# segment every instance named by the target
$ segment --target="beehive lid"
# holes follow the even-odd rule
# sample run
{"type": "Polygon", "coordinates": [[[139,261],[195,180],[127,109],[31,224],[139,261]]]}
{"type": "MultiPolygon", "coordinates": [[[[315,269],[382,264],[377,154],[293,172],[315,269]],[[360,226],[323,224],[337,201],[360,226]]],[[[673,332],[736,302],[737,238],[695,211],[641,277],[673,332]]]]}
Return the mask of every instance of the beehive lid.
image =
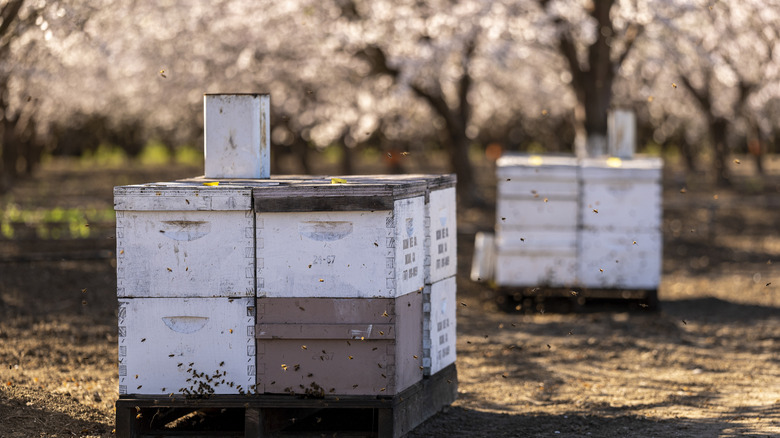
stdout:
{"type": "Polygon", "coordinates": [[[632,159],[622,159],[614,157],[607,158],[588,158],[583,160],[582,165],[582,178],[584,182],[608,180],[643,181],[659,181],[661,177],[661,172],[663,165],[663,159],[656,157],[639,157],[632,159]]]}
{"type": "MultiPolygon", "coordinates": [[[[203,182],[173,181],[114,187],[114,209],[118,211],[222,211],[251,210],[251,187],[245,185],[235,184],[204,185],[203,182]]],[[[277,182],[264,184],[280,184],[277,182]]]]}
{"type": "Polygon", "coordinates": [[[573,179],[577,178],[578,161],[576,157],[569,155],[543,155],[521,154],[508,154],[501,157],[497,162],[497,176],[500,178],[540,178],[538,177],[561,179],[573,179]]]}
{"type": "Polygon", "coordinates": [[[370,177],[351,177],[341,178],[324,177],[298,180],[272,186],[258,186],[253,188],[255,211],[260,212],[345,211],[361,211],[392,210],[396,200],[426,195],[427,183],[424,179],[382,178],[374,176],[370,177]]]}

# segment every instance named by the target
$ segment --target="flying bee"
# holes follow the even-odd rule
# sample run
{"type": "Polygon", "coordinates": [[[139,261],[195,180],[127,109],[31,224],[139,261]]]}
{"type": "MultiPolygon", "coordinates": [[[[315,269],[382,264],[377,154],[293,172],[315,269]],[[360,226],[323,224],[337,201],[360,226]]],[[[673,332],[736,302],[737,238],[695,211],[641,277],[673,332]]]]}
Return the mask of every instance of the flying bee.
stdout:
{"type": "Polygon", "coordinates": [[[592,211],[597,214],[599,213],[598,209],[593,209],[592,211]]]}
{"type": "Polygon", "coordinates": [[[349,357],[348,355],[349,360],[352,360],[353,358],[354,357],[350,355],[349,357]]]}
{"type": "Polygon", "coordinates": [[[301,345],[301,349],[303,350],[307,350],[307,346],[305,345],[301,345]]]}
{"type": "Polygon", "coordinates": [[[417,355],[413,355],[413,358],[416,359],[419,357],[417,355]]]}
{"type": "Polygon", "coordinates": [[[141,341],[142,343],[146,341],[146,338],[142,338],[141,341]]]}
{"type": "Polygon", "coordinates": [[[159,75],[163,78],[167,78],[166,73],[165,75],[165,71],[164,69],[159,71],[159,75]]]}
{"type": "Polygon", "coordinates": [[[385,310],[381,316],[386,317],[390,316],[389,315],[386,310],[385,310]]]}
{"type": "Polygon", "coordinates": [[[298,371],[300,368],[300,364],[295,364],[294,367],[294,371],[298,371]]]}
{"type": "Polygon", "coordinates": [[[672,85],[672,86],[675,90],[677,88],[677,84],[673,82],[672,85]]]}
{"type": "Polygon", "coordinates": [[[287,367],[288,368],[286,364],[281,364],[281,368],[285,371],[287,371],[287,367]]]}

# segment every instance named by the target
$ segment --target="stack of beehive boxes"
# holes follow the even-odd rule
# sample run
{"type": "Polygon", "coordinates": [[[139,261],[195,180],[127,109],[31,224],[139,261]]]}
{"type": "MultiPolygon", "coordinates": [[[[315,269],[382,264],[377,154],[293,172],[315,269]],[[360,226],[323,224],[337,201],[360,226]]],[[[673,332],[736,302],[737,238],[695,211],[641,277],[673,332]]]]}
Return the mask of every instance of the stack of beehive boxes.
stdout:
{"type": "Polygon", "coordinates": [[[581,284],[588,287],[601,288],[652,290],[657,288],[660,282],[662,254],[662,197],[661,176],[662,162],[660,158],[643,157],[631,159],[607,158],[593,158],[583,160],[581,168],[582,191],[581,212],[582,222],[579,240],[579,267],[578,276],[581,284]]]}
{"type": "MultiPolygon", "coordinates": [[[[225,137],[221,147],[235,155],[236,129],[211,129],[207,119],[207,176],[173,182],[116,187],[118,278],[120,395],[178,394],[195,395],[258,393],[280,394],[392,396],[455,362],[455,309],[456,229],[454,175],[363,176],[331,178],[283,177],[256,179],[263,171],[263,154],[246,157],[222,155],[211,136],[225,137]],[[227,162],[214,166],[211,160],[227,157],[227,162]]],[[[230,101],[219,100],[212,107],[212,114],[232,114],[230,101]]],[[[249,136],[249,143],[268,142],[262,122],[259,134],[249,136]]],[[[251,109],[241,111],[253,120],[263,114],[251,109]]]]}
{"type": "Polygon", "coordinates": [[[577,243],[579,200],[579,171],[577,159],[567,156],[507,155],[499,159],[497,165],[497,197],[494,280],[498,285],[515,286],[571,286],[577,283],[577,243]]]}
{"type": "MultiPolygon", "coordinates": [[[[498,285],[529,287],[539,286],[650,290],[657,289],[660,280],[662,251],[661,220],[661,159],[645,157],[622,159],[614,157],[579,160],[571,156],[508,155],[498,160],[497,177],[498,196],[495,231],[493,278],[498,285]]],[[[480,261],[475,259],[476,275],[492,268],[479,267],[480,261]]]]}
{"type": "Polygon", "coordinates": [[[198,184],[162,183],[115,188],[115,208],[117,216],[117,293],[119,300],[119,394],[178,394],[235,393],[252,390],[255,383],[255,346],[254,342],[255,304],[254,264],[255,250],[251,187],[211,187],[198,184]]]}

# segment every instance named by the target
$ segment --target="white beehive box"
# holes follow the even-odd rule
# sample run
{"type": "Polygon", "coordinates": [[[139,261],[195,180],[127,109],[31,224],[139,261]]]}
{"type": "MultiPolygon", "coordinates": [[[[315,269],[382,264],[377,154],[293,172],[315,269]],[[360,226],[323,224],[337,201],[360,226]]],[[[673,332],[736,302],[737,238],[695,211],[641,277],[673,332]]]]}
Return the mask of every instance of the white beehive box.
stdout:
{"type": "Polygon", "coordinates": [[[206,186],[201,184],[172,182],[118,187],[114,189],[115,208],[117,216],[117,297],[223,297],[254,296],[254,217],[252,211],[251,189],[246,187],[206,186]]]}
{"type": "Polygon", "coordinates": [[[256,217],[257,272],[258,297],[325,297],[338,298],[377,297],[392,298],[421,289],[424,284],[424,199],[426,183],[414,181],[401,184],[383,184],[361,183],[336,184],[311,182],[283,187],[271,187],[254,190],[256,217]]]}
{"type": "Polygon", "coordinates": [[[496,236],[495,241],[496,253],[494,257],[493,275],[497,284],[507,286],[547,286],[556,287],[571,286],[577,284],[577,232],[573,230],[544,230],[528,228],[508,231],[504,230],[496,236]]]}
{"type": "Polygon", "coordinates": [[[662,213],[661,198],[661,180],[662,160],[658,158],[637,158],[629,160],[615,158],[605,159],[584,159],[582,166],[582,228],[593,230],[630,230],[641,231],[660,230],[662,213]]]}
{"type": "Polygon", "coordinates": [[[583,230],[580,236],[579,262],[578,275],[580,282],[586,287],[637,289],[656,289],[660,282],[662,263],[662,235],[659,231],[637,232],[615,231],[611,232],[583,230]]]}
{"type": "Polygon", "coordinates": [[[498,192],[496,222],[496,231],[499,236],[504,230],[519,229],[555,229],[565,231],[571,231],[577,229],[578,195],[578,168],[576,158],[567,156],[507,155],[499,159],[497,163],[498,192]]]}
{"type": "Polygon", "coordinates": [[[255,315],[254,298],[132,298],[119,300],[118,322],[119,394],[238,394],[252,391],[256,379],[255,360],[255,315]]]}
{"type": "Polygon", "coordinates": [[[204,96],[205,177],[210,178],[270,178],[270,94],[208,94],[204,96]]]}
{"type": "Polygon", "coordinates": [[[456,361],[456,312],[457,308],[456,295],[456,278],[453,276],[425,286],[423,294],[423,359],[424,375],[429,376],[434,374],[456,361]]]}
{"type": "Polygon", "coordinates": [[[412,183],[425,183],[427,187],[425,195],[425,240],[424,244],[425,258],[424,262],[425,284],[430,284],[436,281],[455,275],[457,268],[457,222],[456,199],[456,176],[452,174],[439,175],[423,174],[411,174],[407,175],[363,175],[338,177],[351,183],[370,184],[385,184],[402,185],[412,183]]]}

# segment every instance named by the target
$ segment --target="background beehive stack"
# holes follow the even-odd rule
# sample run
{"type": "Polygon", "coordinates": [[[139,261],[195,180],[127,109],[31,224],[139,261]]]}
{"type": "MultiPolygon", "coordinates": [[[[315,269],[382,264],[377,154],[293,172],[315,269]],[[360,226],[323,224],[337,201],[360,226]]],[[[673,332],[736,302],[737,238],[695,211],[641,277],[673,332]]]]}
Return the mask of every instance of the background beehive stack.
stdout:
{"type": "Polygon", "coordinates": [[[548,156],[512,154],[500,158],[497,163],[497,198],[494,278],[497,284],[509,286],[547,286],[558,287],[574,285],[577,281],[577,245],[579,192],[577,159],[572,156],[548,156]]]}
{"type": "Polygon", "coordinates": [[[606,158],[584,159],[581,167],[582,191],[581,215],[582,224],[579,241],[579,255],[578,276],[582,285],[586,287],[637,289],[655,290],[660,282],[662,253],[661,221],[662,217],[661,192],[661,176],[662,162],[660,158],[637,157],[632,159],[606,158]]]}

